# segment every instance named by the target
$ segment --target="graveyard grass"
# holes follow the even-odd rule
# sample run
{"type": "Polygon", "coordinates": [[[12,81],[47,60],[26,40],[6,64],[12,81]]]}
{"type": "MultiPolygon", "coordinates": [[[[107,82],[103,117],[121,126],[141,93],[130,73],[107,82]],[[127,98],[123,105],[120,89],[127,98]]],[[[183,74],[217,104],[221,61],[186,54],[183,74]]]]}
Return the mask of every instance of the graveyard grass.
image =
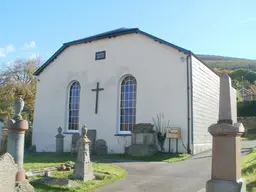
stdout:
{"type": "Polygon", "coordinates": [[[250,153],[242,158],[242,174],[243,176],[246,180],[247,186],[246,184],[247,192],[256,192],[256,176],[255,178],[256,170],[256,148],[254,148],[251,153],[250,153]]]}
{"type": "MultiPolygon", "coordinates": [[[[31,178],[31,183],[34,187],[36,192],[58,192],[62,191],[73,192],[85,192],[90,189],[94,189],[106,184],[113,182],[126,176],[126,172],[122,169],[114,165],[110,164],[97,163],[93,163],[93,167],[95,172],[101,173],[105,173],[105,177],[103,177],[99,180],[96,180],[84,182],[78,181],[80,184],[79,186],[75,186],[70,188],[66,187],[62,187],[36,183],[35,180],[39,178],[35,176],[31,178]]],[[[65,153],[60,155],[53,153],[33,153],[29,154],[25,154],[24,159],[24,169],[27,170],[40,168],[60,166],[58,165],[63,164],[68,161],[75,161],[75,157],[70,155],[70,153],[65,153]]],[[[60,171],[53,173],[53,176],[59,178],[66,178],[73,173],[73,170],[69,171],[60,171]]]]}
{"type": "Polygon", "coordinates": [[[247,135],[246,137],[241,137],[241,140],[256,140],[256,129],[250,129],[252,130],[248,130],[247,135]]]}
{"type": "Polygon", "coordinates": [[[188,154],[174,153],[165,153],[159,152],[151,156],[135,156],[124,154],[114,154],[100,155],[95,157],[98,158],[102,158],[119,159],[136,160],[142,161],[157,162],[166,162],[171,163],[180,161],[185,160],[190,157],[192,156],[188,154]]]}

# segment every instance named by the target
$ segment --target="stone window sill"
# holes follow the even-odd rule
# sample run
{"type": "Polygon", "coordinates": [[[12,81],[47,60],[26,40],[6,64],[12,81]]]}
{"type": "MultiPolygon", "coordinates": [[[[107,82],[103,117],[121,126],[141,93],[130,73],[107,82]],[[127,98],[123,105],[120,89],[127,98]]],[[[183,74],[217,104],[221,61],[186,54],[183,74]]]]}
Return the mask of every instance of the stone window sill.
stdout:
{"type": "Polygon", "coordinates": [[[79,131],[75,132],[75,131],[72,132],[66,131],[61,134],[72,134],[79,133],[79,131]]]}
{"type": "Polygon", "coordinates": [[[131,136],[133,134],[124,134],[120,133],[122,134],[115,134],[115,136],[131,136]]]}

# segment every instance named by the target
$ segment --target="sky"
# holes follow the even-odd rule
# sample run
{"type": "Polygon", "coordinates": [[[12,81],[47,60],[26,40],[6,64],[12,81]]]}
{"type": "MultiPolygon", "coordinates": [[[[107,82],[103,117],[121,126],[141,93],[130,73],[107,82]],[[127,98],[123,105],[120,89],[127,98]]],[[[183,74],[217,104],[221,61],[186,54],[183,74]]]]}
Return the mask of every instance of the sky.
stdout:
{"type": "Polygon", "coordinates": [[[24,0],[0,0],[0,67],[6,66],[17,59],[27,59],[39,56],[45,61],[50,57],[61,47],[63,43],[119,28],[124,27],[130,28],[137,27],[146,32],[189,50],[197,54],[204,54],[228,56],[252,59],[256,59],[256,14],[255,10],[256,4],[256,0],[157,0],[76,0],[72,1],[58,0],[51,1],[49,0],[40,1],[24,0]]]}

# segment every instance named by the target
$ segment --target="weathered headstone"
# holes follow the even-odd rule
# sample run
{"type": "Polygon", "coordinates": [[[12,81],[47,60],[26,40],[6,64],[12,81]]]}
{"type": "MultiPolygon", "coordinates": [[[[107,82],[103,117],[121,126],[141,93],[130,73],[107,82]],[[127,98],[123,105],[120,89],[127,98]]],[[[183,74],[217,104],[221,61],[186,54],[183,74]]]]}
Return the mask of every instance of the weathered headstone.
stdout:
{"type": "Polygon", "coordinates": [[[64,137],[65,137],[62,133],[62,128],[60,127],[57,129],[58,133],[55,137],[56,137],[56,153],[63,153],[64,151],[64,137]]]}
{"type": "Polygon", "coordinates": [[[75,164],[74,172],[73,174],[73,178],[85,181],[94,179],[95,177],[93,174],[93,170],[90,158],[89,145],[90,141],[87,136],[87,128],[88,127],[84,126],[82,128],[82,134],[80,138],[77,143],[78,147],[78,153],[77,158],[75,164]]]}
{"type": "Polygon", "coordinates": [[[28,192],[29,191],[33,191],[33,188],[26,179],[25,174],[25,172],[23,168],[24,152],[24,139],[25,133],[28,129],[28,121],[22,119],[21,112],[22,111],[24,107],[24,102],[23,100],[20,96],[19,98],[15,100],[14,106],[14,110],[15,114],[13,118],[7,121],[8,136],[7,147],[7,152],[14,158],[14,162],[16,163],[18,167],[18,171],[16,175],[16,182],[18,182],[18,188],[23,189],[28,192]]]}
{"type": "Polygon", "coordinates": [[[0,191],[3,192],[14,192],[15,190],[16,176],[16,172],[17,174],[18,169],[14,161],[12,156],[8,153],[4,153],[0,158],[0,191]]]}
{"type": "Polygon", "coordinates": [[[106,141],[102,139],[98,139],[96,142],[95,147],[95,153],[98,155],[102,155],[107,154],[108,150],[106,141]]]}
{"type": "Polygon", "coordinates": [[[219,115],[219,119],[218,123],[210,126],[208,130],[213,137],[212,160],[212,169],[211,178],[206,184],[206,191],[209,192],[246,192],[246,186],[245,182],[241,177],[241,163],[240,161],[241,155],[240,138],[244,130],[243,124],[239,123],[232,124],[231,97],[231,82],[230,78],[227,74],[223,74],[220,79],[220,98],[219,115]]]}
{"type": "Polygon", "coordinates": [[[4,128],[2,130],[2,134],[1,145],[0,152],[3,153],[7,152],[7,145],[8,133],[8,129],[4,128]]]}
{"type": "Polygon", "coordinates": [[[154,130],[153,129],[154,126],[152,124],[148,123],[138,123],[140,124],[136,124],[134,129],[132,132],[131,140],[131,144],[127,149],[127,153],[134,156],[149,156],[155,154],[157,151],[156,138],[156,134],[154,130]]]}
{"type": "Polygon", "coordinates": [[[72,156],[73,154],[77,153],[77,142],[79,139],[80,138],[80,134],[79,133],[76,133],[72,134],[71,148],[71,152],[72,156]]]}
{"type": "Polygon", "coordinates": [[[95,148],[96,136],[96,130],[91,130],[93,129],[89,130],[88,129],[87,135],[90,141],[91,141],[90,144],[90,152],[91,154],[95,152],[95,148]]]}
{"type": "Polygon", "coordinates": [[[0,148],[1,150],[1,145],[2,137],[2,133],[3,123],[0,119],[0,148]]]}

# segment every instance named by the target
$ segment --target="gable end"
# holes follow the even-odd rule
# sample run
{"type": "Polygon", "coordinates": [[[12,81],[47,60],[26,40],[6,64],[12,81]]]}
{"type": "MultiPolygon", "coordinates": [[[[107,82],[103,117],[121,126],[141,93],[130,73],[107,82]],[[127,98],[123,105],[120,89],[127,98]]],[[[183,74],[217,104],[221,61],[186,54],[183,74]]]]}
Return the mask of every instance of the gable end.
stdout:
{"type": "Polygon", "coordinates": [[[54,53],[42,66],[38,68],[34,75],[38,76],[48,65],[56,59],[58,55],[62,53],[66,48],[70,46],[79,44],[84,43],[90,42],[103,39],[105,38],[109,38],[123,35],[135,33],[139,33],[166,45],[178,50],[186,54],[191,54],[191,51],[187,50],[183,48],[168,42],[164,40],[147,33],[138,29],[139,28],[128,28],[130,29],[125,28],[121,28],[119,29],[118,29],[110,31],[96,35],[81,39],[69,42],[63,44],[61,48],[54,53]]]}

